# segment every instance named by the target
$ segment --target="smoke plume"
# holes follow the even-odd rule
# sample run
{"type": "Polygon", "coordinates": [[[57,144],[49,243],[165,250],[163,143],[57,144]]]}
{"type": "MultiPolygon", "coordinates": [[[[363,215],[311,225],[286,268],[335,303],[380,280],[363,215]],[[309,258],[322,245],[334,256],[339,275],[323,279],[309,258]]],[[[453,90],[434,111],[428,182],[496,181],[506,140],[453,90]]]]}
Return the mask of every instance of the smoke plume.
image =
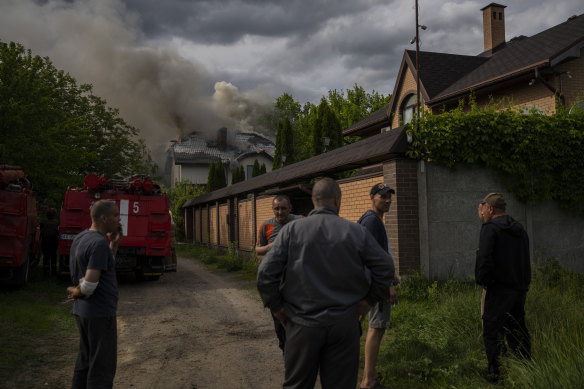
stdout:
{"type": "Polygon", "coordinates": [[[145,139],[157,164],[163,168],[165,151],[170,140],[195,131],[208,138],[215,138],[217,129],[222,126],[249,131],[254,120],[271,102],[259,93],[241,94],[236,87],[224,81],[215,83],[210,73],[201,65],[180,55],[176,49],[147,43],[142,35],[138,17],[128,12],[123,3],[118,0],[79,1],[53,0],[37,2],[30,0],[3,0],[0,6],[0,40],[7,42],[14,41],[33,51],[33,55],[47,56],[57,68],[68,72],[80,83],[92,83],[94,94],[105,99],[110,107],[119,108],[122,119],[141,130],[140,137],[145,139]]]}

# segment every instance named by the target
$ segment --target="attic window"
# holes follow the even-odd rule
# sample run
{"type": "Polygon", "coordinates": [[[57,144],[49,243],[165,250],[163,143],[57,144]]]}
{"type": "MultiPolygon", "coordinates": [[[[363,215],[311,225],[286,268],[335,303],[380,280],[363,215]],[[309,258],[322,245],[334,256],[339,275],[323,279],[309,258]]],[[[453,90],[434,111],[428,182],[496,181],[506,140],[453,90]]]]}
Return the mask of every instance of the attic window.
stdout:
{"type": "Polygon", "coordinates": [[[403,124],[407,124],[411,122],[413,119],[414,115],[416,111],[416,96],[415,94],[411,94],[405,98],[402,108],[402,110],[401,115],[402,113],[403,124]]]}
{"type": "Polygon", "coordinates": [[[496,20],[496,12],[493,12],[493,19],[496,20]]]}

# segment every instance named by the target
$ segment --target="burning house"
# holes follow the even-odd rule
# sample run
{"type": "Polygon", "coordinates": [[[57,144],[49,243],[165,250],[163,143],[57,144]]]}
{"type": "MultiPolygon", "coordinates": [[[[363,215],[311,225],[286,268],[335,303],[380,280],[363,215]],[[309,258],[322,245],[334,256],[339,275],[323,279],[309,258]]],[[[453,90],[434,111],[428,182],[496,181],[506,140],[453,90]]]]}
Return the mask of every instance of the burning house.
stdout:
{"type": "Polygon", "coordinates": [[[194,132],[188,136],[177,141],[172,140],[167,153],[167,175],[170,179],[170,187],[180,180],[189,179],[193,184],[202,185],[207,185],[208,173],[210,164],[221,160],[226,169],[227,184],[231,184],[231,172],[240,166],[244,167],[246,180],[252,177],[253,162],[257,159],[260,165],[265,164],[267,171],[271,171],[275,150],[275,143],[263,136],[255,133],[239,132],[232,135],[228,133],[227,128],[223,127],[217,131],[217,138],[211,141],[194,132]]]}

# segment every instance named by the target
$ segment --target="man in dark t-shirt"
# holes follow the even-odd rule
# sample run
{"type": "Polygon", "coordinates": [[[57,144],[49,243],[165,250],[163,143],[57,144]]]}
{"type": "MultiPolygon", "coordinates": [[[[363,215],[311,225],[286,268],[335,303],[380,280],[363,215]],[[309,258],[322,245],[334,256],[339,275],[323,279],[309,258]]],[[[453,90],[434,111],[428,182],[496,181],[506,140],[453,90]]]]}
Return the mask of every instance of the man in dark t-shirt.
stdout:
{"type": "MultiPolygon", "coordinates": [[[[390,325],[390,316],[391,304],[397,303],[397,295],[392,285],[388,285],[390,298],[389,301],[383,301],[374,305],[369,313],[369,325],[367,333],[364,353],[365,359],[363,377],[360,388],[364,389],[371,388],[382,389],[387,387],[382,384],[380,375],[376,371],[376,363],[381,341],[385,331],[390,325]]],[[[380,183],[373,186],[370,191],[371,208],[364,213],[358,221],[358,223],[364,226],[375,238],[375,239],[386,252],[391,253],[389,242],[383,219],[384,214],[389,211],[392,200],[391,196],[396,192],[384,183],[380,183]]],[[[400,281],[396,276],[392,284],[396,284],[400,281]]]]}
{"type": "MultiPolygon", "coordinates": [[[[257,245],[255,249],[257,256],[263,256],[268,252],[282,227],[290,221],[295,220],[303,216],[295,215],[290,213],[292,209],[291,202],[288,196],[284,195],[277,195],[272,202],[272,209],[274,213],[274,217],[263,222],[258,233],[257,245]]],[[[284,353],[285,345],[285,331],[279,320],[273,316],[274,326],[279,342],[279,346],[284,353]]]]}
{"type": "Polygon", "coordinates": [[[72,313],[75,317],[80,335],[80,345],[74,372],[72,389],[92,387],[112,388],[116,369],[117,353],[117,329],[116,316],[118,297],[118,286],[116,277],[114,256],[117,251],[122,233],[119,210],[115,202],[110,200],[101,200],[92,205],[91,212],[92,224],[90,228],[77,235],[72,244],[70,252],[70,272],[74,286],[67,288],[69,299],[74,300],[72,313]],[[106,236],[110,241],[109,245],[106,236]]]}

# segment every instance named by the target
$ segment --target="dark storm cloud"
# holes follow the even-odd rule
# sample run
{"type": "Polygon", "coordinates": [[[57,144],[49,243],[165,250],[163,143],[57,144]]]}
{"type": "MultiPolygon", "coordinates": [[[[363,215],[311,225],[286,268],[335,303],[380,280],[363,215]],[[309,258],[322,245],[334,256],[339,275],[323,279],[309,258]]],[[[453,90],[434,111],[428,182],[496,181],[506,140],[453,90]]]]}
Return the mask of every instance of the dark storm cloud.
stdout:
{"type": "Polygon", "coordinates": [[[345,15],[349,15],[365,12],[370,8],[380,4],[388,5],[392,2],[380,0],[357,1],[351,0],[327,0],[253,1],[249,0],[201,1],[168,0],[163,2],[152,0],[123,0],[128,9],[141,15],[144,31],[149,38],[156,38],[162,36],[177,36],[202,43],[229,44],[236,42],[243,36],[248,35],[267,36],[272,37],[309,36],[320,29],[329,20],[345,15]]]}

